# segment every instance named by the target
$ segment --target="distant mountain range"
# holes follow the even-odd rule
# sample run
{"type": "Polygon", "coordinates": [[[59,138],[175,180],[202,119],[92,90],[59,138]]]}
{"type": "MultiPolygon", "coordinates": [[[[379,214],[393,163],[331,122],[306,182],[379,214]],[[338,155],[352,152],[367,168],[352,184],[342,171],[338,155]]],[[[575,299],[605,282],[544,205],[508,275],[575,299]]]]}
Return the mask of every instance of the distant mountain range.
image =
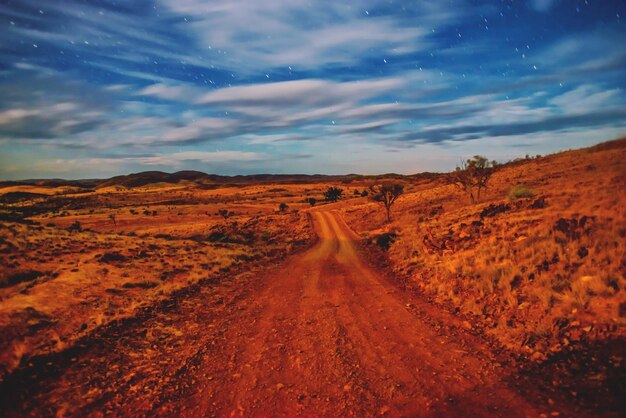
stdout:
{"type": "MultiPolygon", "coordinates": [[[[131,188],[147,186],[151,184],[162,183],[177,184],[183,182],[196,184],[200,187],[213,188],[220,185],[271,184],[295,184],[325,182],[348,182],[358,180],[394,179],[415,180],[436,178],[445,174],[426,172],[409,175],[403,175],[392,173],[377,175],[361,175],[357,174],[337,175],[328,175],[316,174],[312,175],[298,174],[265,174],[226,176],[197,171],[188,170],[171,173],[159,171],[148,171],[112,177],[108,179],[89,179],[75,180],[53,179],[36,179],[16,181],[0,181],[0,188],[22,185],[32,185],[46,187],[58,187],[69,186],[82,189],[86,191],[108,187],[122,187],[131,188]]],[[[603,142],[587,148],[590,151],[626,147],[626,136],[614,140],[603,142]]],[[[505,164],[516,164],[521,163],[526,159],[515,159],[505,164]]]]}
{"type": "Polygon", "coordinates": [[[297,174],[268,174],[246,175],[226,176],[188,170],[171,173],[159,171],[149,171],[117,176],[107,179],[66,180],[62,179],[37,179],[17,181],[8,181],[0,182],[0,188],[21,185],[34,185],[46,187],[55,187],[70,186],[88,189],[98,189],[108,187],[122,187],[131,188],[147,186],[151,184],[162,183],[177,184],[182,182],[195,183],[199,186],[209,186],[234,184],[266,184],[311,183],[329,181],[347,182],[357,180],[364,180],[382,178],[412,179],[421,178],[433,178],[441,175],[437,173],[423,173],[411,175],[402,175],[393,173],[378,175],[360,175],[356,174],[340,175],[325,175],[317,174],[313,175],[297,174]]]}

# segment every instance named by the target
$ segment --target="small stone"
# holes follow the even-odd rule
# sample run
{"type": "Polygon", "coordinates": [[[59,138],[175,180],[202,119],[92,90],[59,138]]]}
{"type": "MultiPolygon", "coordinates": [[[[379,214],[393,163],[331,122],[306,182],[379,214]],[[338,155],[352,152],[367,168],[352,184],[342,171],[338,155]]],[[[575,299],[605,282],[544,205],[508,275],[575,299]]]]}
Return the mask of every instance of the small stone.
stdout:
{"type": "Polygon", "coordinates": [[[281,390],[284,388],[284,384],[280,383],[276,384],[276,389],[280,391],[281,390]]]}

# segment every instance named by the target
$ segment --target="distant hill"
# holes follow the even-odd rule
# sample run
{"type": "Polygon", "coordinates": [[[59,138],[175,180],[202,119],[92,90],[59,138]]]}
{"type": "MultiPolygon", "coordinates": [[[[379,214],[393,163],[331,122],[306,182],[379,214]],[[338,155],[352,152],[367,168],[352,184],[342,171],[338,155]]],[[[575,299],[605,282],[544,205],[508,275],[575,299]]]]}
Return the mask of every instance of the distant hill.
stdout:
{"type": "MultiPolygon", "coordinates": [[[[39,179],[12,181],[0,181],[0,188],[15,186],[31,186],[54,187],[71,186],[81,188],[85,190],[119,186],[128,188],[141,187],[151,184],[160,183],[178,184],[183,181],[205,186],[248,184],[268,184],[272,183],[297,184],[314,183],[328,181],[347,183],[352,181],[386,179],[409,180],[434,179],[443,174],[426,172],[407,175],[392,173],[373,175],[350,174],[342,175],[312,174],[261,174],[226,176],[204,173],[200,171],[185,170],[172,173],[167,173],[163,171],[145,171],[103,179],[66,180],[62,179],[39,179]]],[[[605,142],[586,148],[590,152],[626,147],[626,138],[619,138],[614,140],[605,142]]],[[[518,161],[512,161],[506,164],[518,164],[525,161],[523,158],[518,161]]]]}
{"type": "Polygon", "coordinates": [[[129,188],[140,187],[150,184],[159,183],[171,183],[175,184],[185,180],[195,182],[212,181],[212,176],[198,171],[180,171],[172,174],[159,171],[147,171],[134,174],[116,176],[106,180],[100,181],[95,188],[101,188],[115,186],[121,186],[129,188]]]}
{"type": "MultiPolygon", "coordinates": [[[[257,184],[297,184],[323,182],[327,181],[349,183],[353,181],[386,179],[409,180],[434,179],[442,175],[442,173],[425,172],[411,175],[404,175],[393,173],[377,175],[369,175],[349,174],[345,175],[301,174],[264,174],[228,176],[213,174],[190,170],[171,173],[160,171],[148,171],[117,176],[107,179],[91,179],[75,180],[53,179],[36,179],[16,181],[0,181],[0,188],[24,185],[48,187],[54,187],[71,186],[85,189],[85,190],[119,186],[129,188],[141,187],[152,184],[159,183],[177,184],[183,181],[195,183],[199,186],[234,185],[257,184]]],[[[589,152],[618,148],[626,146],[626,138],[619,138],[614,140],[601,143],[588,148],[589,152]]],[[[513,161],[506,164],[518,164],[525,161],[523,158],[518,161],[513,161]]]]}
{"type": "Polygon", "coordinates": [[[0,204],[11,204],[31,200],[38,198],[45,198],[49,196],[45,194],[26,192],[22,192],[16,191],[18,192],[11,192],[0,195],[0,204]]]}
{"type": "Polygon", "coordinates": [[[151,184],[162,183],[177,184],[183,182],[195,183],[200,187],[207,186],[228,185],[263,184],[301,184],[321,182],[327,181],[349,183],[353,181],[366,180],[387,179],[391,178],[401,180],[430,179],[442,175],[438,173],[422,173],[411,175],[402,175],[393,173],[378,175],[367,175],[349,174],[345,175],[301,174],[264,174],[225,176],[196,171],[187,170],[170,173],[159,171],[148,171],[117,176],[107,179],[70,180],[56,179],[45,180],[39,179],[16,181],[8,181],[0,182],[0,188],[15,186],[30,186],[53,187],[71,186],[86,189],[99,189],[109,187],[117,187],[133,188],[146,186],[151,184]]]}

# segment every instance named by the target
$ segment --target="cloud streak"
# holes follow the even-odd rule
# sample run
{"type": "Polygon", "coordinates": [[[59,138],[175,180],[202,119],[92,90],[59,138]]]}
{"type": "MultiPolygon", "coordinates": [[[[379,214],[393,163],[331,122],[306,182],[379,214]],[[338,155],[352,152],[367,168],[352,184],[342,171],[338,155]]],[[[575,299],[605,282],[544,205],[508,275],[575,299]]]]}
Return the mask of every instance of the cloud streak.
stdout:
{"type": "Polygon", "coordinates": [[[40,177],[62,172],[64,160],[69,176],[83,177],[148,168],[170,169],[187,168],[227,172],[341,172],[396,171],[401,161],[407,171],[453,168],[460,156],[445,153],[464,152],[471,147],[488,152],[498,143],[500,155],[521,151],[521,144],[528,144],[527,152],[555,150],[573,138],[580,145],[605,140],[597,133],[626,134],[624,80],[626,30],[621,16],[626,16],[626,6],[618,2],[578,4],[560,1],[536,0],[514,4],[487,1],[479,6],[465,0],[405,2],[361,0],[344,4],[311,0],[224,1],[166,0],[119,3],[95,0],[52,2],[25,0],[0,5],[0,156],[12,170],[0,171],[1,178],[40,177]],[[110,166],[110,171],[94,169],[95,163],[110,166]]]}

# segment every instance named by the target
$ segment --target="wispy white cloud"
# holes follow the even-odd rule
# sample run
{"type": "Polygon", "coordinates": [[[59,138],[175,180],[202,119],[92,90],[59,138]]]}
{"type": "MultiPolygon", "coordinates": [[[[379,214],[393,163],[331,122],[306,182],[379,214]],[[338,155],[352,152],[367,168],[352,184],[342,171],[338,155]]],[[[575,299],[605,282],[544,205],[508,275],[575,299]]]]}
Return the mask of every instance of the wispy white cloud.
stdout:
{"type": "Polygon", "coordinates": [[[621,71],[626,63],[626,53],[622,46],[626,41],[626,34],[609,27],[601,28],[586,31],[563,36],[532,52],[528,52],[529,59],[559,74],[562,79],[566,80],[574,74],[578,74],[585,78],[593,77],[593,73],[611,70],[621,71]]]}
{"type": "Polygon", "coordinates": [[[25,109],[17,108],[15,109],[10,109],[0,112],[0,125],[8,125],[16,122],[28,117],[35,116],[40,114],[40,109],[25,109]]]}
{"type": "MultiPolygon", "coordinates": [[[[158,168],[167,168],[174,170],[186,167],[190,164],[205,164],[248,163],[257,162],[274,158],[264,154],[252,152],[227,150],[229,151],[191,151],[168,154],[158,154],[133,157],[125,156],[70,158],[52,158],[35,162],[28,169],[27,173],[54,173],[54,175],[72,178],[78,173],[93,172],[98,169],[103,175],[113,175],[130,166],[138,170],[142,170],[158,168]]],[[[0,169],[0,175],[4,174],[15,173],[24,175],[24,167],[8,164],[0,169]]]]}
{"type": "Polygon", "coordinates": [[[157,84],[152,84],[140,90],[138,94],[145,96],[152,96],[168,100],[186,101],[191,102],[195,101],[198,95],[198,89],[193,87],[179,84],[180,85],[169,85],[165,83],[155,83],[157,84]]]}
{"type": "MultiPolygon", "coordinates": [[[[626,103],[623,92],[626,36],[621,22],[612,24],[606,16],[581,25],[573,13],[563,19],[564,30],[547,31],[533,42],[526,37],[534,23],[567,12],[556,0],[529,0],[519,7],[500,7],[499,2],[478,6],[467,0],[414,2],[293,0],[244,1],[158,0],[146,7],[142,2],[111,3],[88,0],[49,2],[25,0],[0,5],[0,39],[0,157],[17,148],[30,149],[31,158],[56,160],[49,172],[70,167],[84,173],[97,163],[110,165],[119,171],[149,167],[215,167],[224,171],[246,167],[253,171],[295,168],[299,165],[273,165],[270,156],[311,155],[320,171],[359,171],[359,167],[396,167],[381,157],[393,155],[407,164],[419,154],[416,149],[426,150],[443,165],[446,150],[511,141],[535,145],[532,139],[552,135],[573,138],[572,132],[613,132],[624,127],[626,103]]],[[[591,19],[603,10],[598,5],[591,19]]]]}
{"type": "Polygon", "coordinates": [[[218,89],[204,95],[198,99],[198,104],[214,104],[257,107],[255,106],[281,105],[279,106],[326,105],[348,100],[356,101],[390,92],[402,86],[405,82],[404,78],[396,77],[381,79],[365,80],[350,82],[336,82],[328,80],[308,79],[270,83],[256,84],[218,89]]]}
{"type": "Polygon", "coordinates": [[[626,99],[624,99],[624,93],[620,88],[608,89],[604,89],[597,85],[588,84],[584,84],[557,96],[553,97],[549,102],[551,105],[556,106],[561,113],[568,114],[576,114],[585,113],[593,109],[606,109],[614,107],[621,107],[626,106],[626,99]]]}
{"type": "Polygon", "coordinates": [[[221,65],[238,72],[267,71],[274,68],[292,66],[299,69],[306,69],[337,65],[349,65],[370,57],[377,57],[381,60],[386,56],[423,50],[432,44],[427,37],[432,27],[450,24],[465,10],[462,1],[455,10],[435,2],[419,2],[411,6],[419,9],[420,20],[404,20],[383,15],[369,14],[368,10],[372,10],[379,6],[378,2],[360,0],[346,4],[321,1],[275,0],[256,2],[237,0],[226,2],[206,2],[199,0],[162,0],[163,5],[172,12],[190,18],[182,25],[196,32],[205,50],[218,54],[221,65]]]}
{"type": "MultiPolygon", "coordinates": [[[[107,162],[108,163],[138,163],[143,165],[179,167],[185,163],[190,161],[194,161],[204,163],[226,162],[253,161],[263,160],[269,158],[266,155],[254,152],[234,151],[186,151],[169,154],[164,154],[145,157],[128,157],[118,158],[98,159],[99,163],[107,162]]],[[[94,162],[92,158],[91,162],[94,162]]]]}

